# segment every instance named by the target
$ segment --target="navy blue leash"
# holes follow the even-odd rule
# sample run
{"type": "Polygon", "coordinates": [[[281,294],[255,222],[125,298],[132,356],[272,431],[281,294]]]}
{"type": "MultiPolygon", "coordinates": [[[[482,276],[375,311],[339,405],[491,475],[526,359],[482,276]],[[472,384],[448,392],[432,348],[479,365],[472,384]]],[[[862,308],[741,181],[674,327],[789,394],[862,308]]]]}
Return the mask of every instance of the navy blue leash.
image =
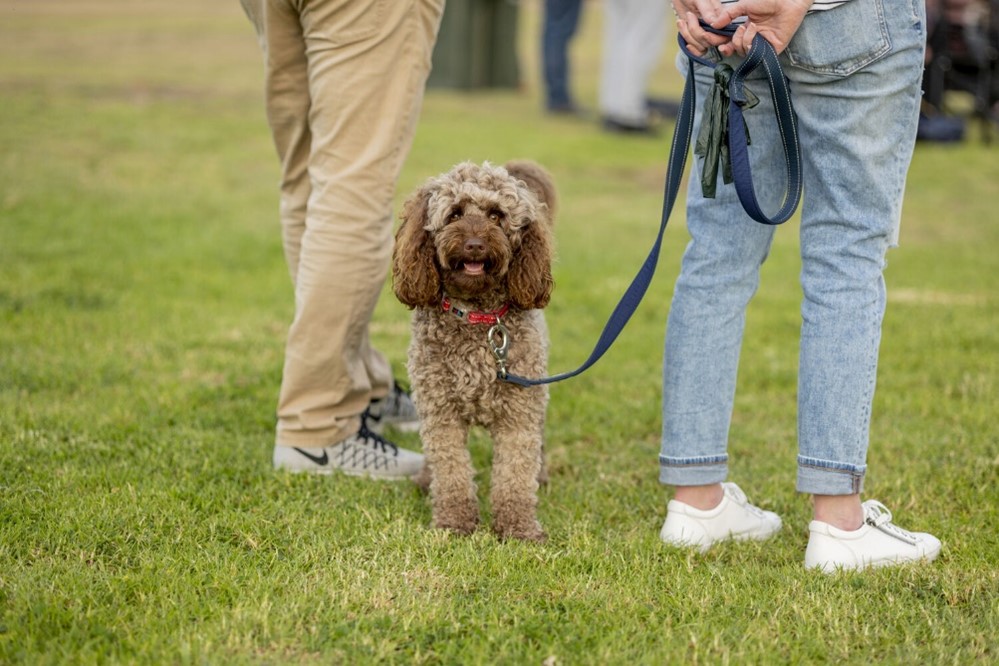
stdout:
{"type": "MultiPolygon", "coordinates": [[[[771,225],[782,224],[794,214],[801,196],[801,163],[795,115],[788,85],[773,47],[763,38],[757,34],[745,59],[733,72],[728,84],[728,146],[731,157],[732,174],[738,196],[748,216],[761,223],[771,225]],[[787,171],[787,187],[783,204],[771,219],[760,208],[753,187],[743,109],[748,100],[744,85],[745,78],[762,65],[766,72],[779,130],[782,137],[787,171]]],[[[590,356],[580,367],[572,371],[540,379],[530,379],[507,373],[502,363],[498,378],[524,387],[557,382],[579,375],[598,361],[612,345],[634,313],[649,287],[658,262],[664,233],[680,187],[693,130],[696,96],[694,70],[695,62],[715,69],[715,63],[690,53],[682,36],[678,36],[680,47],[688,57],[689,68],[669,156],[660,226],[655,243],[636,276],[613,311],[590,356]]],[[[702,27],[718,34],[731,36],[737,27],[733,25],[721,30],[714,29],[702,22],[702,27]]]]}

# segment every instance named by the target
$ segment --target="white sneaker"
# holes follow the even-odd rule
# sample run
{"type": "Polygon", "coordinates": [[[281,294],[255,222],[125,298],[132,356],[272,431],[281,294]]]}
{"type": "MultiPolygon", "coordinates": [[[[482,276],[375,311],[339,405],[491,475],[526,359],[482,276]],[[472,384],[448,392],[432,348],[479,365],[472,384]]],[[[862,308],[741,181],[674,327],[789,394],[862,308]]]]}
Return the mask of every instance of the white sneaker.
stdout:
{"type": "Polygon", "coordinates": [[[416,432],[419,428],[419,419],[417,411],[409,393],[396,382],[394,382],[389,394],[383,398],[371,402],[365,412],[365,416],[368,427],[374,432],[381,433],[386,425],[390,426],[401,432],[416,432]]]}
{"type": "Polygon", "coordinates": [[[859,529],[852,531],[842,530],[824,522],[814,520],[809,524],[810,536],[805,555],[805,567],[829,573],[838,570],[852,570],[870,567],[887,566],[916,561],[932,561],[940,553],[941,543],[936,537],[926,533],[911,533],[893,524],[891,512],[882,504],[874,499],[863,503],[864,523],[859,529]]]}
{"type": "Polygon", "coordinates": [[[723,498],[717,507],[709,510],[700,510],[680,501],[672,500],[668,503],[668,513],[660,533],[661,540],[672,545],[697,547],[701,552],[705,552],[716,542],[728,540],[765,540],[780,530],[782,522],[779,516],[772,512],[762,510],[749,503],[743,491],[734,483],[723,483],[723,498]]]}
{"type": "Polygon", "coordinates": [[[278,445],[274,447],[273,462],[274,469],[322,474],[330,474],[337,471],[354,476],[366,476],[383,480],[399,480],[409,478],[420,472],[424,465],[424,455],[401,448],[370,430],[362,421],[361,430],[342,441],[328,447],[302,448],[278,445]]]}

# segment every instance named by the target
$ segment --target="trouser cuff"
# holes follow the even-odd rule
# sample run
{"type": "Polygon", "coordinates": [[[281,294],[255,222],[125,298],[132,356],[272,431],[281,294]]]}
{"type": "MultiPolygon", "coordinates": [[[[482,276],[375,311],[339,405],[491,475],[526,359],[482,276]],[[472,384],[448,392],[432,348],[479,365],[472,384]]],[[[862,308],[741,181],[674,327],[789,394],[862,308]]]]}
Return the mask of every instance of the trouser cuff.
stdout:
{"type": "Polygon", "coordinates": [[[861,493],[863,489],[863,483],[866,471],[866,466],[859,466],[798,456],[797,490],[802,493],[822,495],[848,495],[861,493]]]}
{"type": "Polygon", "coordinates": [[[706,458],[685,459],[671,458],[661,455],[659,459],[660,465],[660,482],[664,484],[678,486],[707,485],[721,482],[727,479],[728,473],[727,456],[722,456],[706,458]]]}

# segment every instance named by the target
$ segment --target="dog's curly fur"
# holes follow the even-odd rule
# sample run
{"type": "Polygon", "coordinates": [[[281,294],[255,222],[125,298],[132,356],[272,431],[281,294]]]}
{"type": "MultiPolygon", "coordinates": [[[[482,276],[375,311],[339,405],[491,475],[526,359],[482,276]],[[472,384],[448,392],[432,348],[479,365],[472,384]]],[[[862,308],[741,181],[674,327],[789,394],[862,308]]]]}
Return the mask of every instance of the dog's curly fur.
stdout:
{"type": "Polygon", "coordinates": [[[473,323],[441,308],[444,296],[466,311],[492,312],[510,306],[501,321],[509,331],[508,371],[526,377],[543,377],[547,370],[548,336],[542,310],[548,303],[552,289],[553,224],[556,190],[549,173],[531,161],[513,161],[503,167],[465,162],[424,184],[405,202],[393,258],[393,288],[400,301],[414,309],[408,367],[415,403],[421,419],[421,436],[427,463],[434,526],[462,534],[472,533],[480,522],[473,467],[466,444],[470,426],[485,426],[493,440],[491,498],[493,531],[502,538],[544,540],[545,534],[536,518],[537,488],[544,479],[543,432],[549,390],[544,386],[526,388],[497,380],[497,364],[487,340],[488,325],[473,323]]]}

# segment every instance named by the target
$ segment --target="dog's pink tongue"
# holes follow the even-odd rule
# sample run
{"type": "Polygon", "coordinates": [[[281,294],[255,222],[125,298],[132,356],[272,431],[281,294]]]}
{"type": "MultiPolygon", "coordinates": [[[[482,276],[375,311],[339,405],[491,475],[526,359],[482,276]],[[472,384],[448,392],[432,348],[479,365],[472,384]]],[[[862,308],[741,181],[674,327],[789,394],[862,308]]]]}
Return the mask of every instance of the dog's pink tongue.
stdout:
{"type": "Polygon", "coordinates": [[[478,275],[483,273],[484,267],[482,263],[474,262],[466,262],[464,265],[464,269],[467,274],[474,275],[478,275]]]}

